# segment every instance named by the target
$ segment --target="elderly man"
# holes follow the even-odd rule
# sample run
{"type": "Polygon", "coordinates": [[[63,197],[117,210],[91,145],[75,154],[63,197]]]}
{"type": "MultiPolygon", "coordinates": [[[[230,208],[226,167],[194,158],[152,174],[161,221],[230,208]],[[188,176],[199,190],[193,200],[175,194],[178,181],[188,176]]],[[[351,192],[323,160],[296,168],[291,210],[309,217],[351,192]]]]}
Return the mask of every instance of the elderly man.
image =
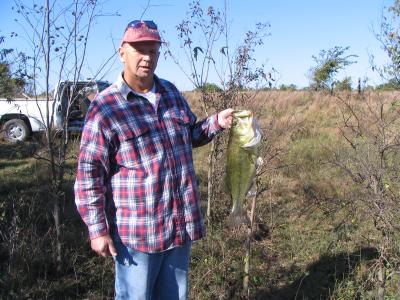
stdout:
{"type": "Polygon", "coordinates": [[[172,83],[158,77],[154,74],[158,61],[160,47],[162,43],[156,24],[151,21],[136,20],[129,23],[125,30],[119,51],[120,58],[124,65],[123,70],[115,83],[95,97],[89,108],[82,135],[75,189],[75,201],[79,212],[88,228],[92,249],[102,256],[113,255],[115,262],[115,293],[117,299],[186,299],[188,291],[188,271],[191,243],[204,237],[205,228],[201,210],[192,156],[192,148],[204,145],[225,128],[230,128],[232,109],[227,109],[198,122],[182,95],[172,83]]]}

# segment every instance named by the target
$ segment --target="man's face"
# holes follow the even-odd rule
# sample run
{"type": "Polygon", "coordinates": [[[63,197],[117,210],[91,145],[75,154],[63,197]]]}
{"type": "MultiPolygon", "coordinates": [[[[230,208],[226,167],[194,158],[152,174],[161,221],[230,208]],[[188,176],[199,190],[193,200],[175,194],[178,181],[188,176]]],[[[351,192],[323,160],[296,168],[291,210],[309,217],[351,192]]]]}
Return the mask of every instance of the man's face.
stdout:
{"type": "Polygon", "coordinates": [[[138,80],[152,79],[157,65],[159,54],[160,43],[156,42],[138,42],[134,43],[124,43],[119,51],[121,59],[124,63],[124,77],[126,81],[133,80],[138,80]]]}

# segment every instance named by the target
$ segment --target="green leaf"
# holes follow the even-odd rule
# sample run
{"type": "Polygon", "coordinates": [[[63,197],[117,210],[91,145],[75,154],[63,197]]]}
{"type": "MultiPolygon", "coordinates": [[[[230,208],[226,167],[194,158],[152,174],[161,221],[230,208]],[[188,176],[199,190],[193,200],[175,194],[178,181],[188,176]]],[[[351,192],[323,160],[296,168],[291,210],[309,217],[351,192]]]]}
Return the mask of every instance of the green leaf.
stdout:
{"type": "Polygon", "coordinates": [[[203,54],[203,50],[199,47],[198,46],[193,49],[194,55],[195,60],[197,61],[198,51],[202,52],[203,54]]]}

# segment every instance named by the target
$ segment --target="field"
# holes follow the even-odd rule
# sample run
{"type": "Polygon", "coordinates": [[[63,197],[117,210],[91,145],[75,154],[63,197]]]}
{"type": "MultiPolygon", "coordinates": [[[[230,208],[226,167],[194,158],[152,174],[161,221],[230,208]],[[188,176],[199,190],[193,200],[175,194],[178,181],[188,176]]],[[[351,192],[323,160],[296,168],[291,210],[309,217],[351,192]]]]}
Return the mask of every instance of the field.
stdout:
{"type": "MultiPolygon", "coordinates": [[[[247,228],[233,230],[225,225],[231,206],[224,181],[225,155],[227,132],[217,140],[217,149],[211,214],[207,220],[208,237],[193,245],[190,274],[190,299],[358,299],[374,299],[384,282],[385,299],[400,299],[399,247],[398,223],[400,215],[396,204],[400,193],[400,152],[397,133],[400,129],[400,92],[366,91],[363,95],[347,92],[333,95],[307,91],[264,91],[252,94],[241,107],[252,108],[261,124],[264,137],[260,151],[264,164],[260,167],[256,183],[255,219],[252,233],[249,280],[249,296],[243,290],[244,262],[247,234],[247,228]]],[[[34,158],[42,150],[37,136],[33,141],[16,145],[0,143],[0,299],[111,299],[113,295],[113,262],[96,256],[90,249],[86,230],[76,212],[73,201],[72,187],[75,174],[79,137],[75,137],[70,147],[63,191],[62,215],[63,219],[63,271],[57,274],[54,261],[55,246],[55,233],[52,215],[53,202],[48,191],[48,166],[45,161],[34,158]]],[[[203,208],[207,206],[207,161],[209,146],[194,149],[196,169],[202,194],[203,208]]],[[[200,118],[203,114],[198,94],[191,93],[185,95],[196,113],[200,118]]],[[[250,211],[250,200],[246,205],[250,211]]]]}

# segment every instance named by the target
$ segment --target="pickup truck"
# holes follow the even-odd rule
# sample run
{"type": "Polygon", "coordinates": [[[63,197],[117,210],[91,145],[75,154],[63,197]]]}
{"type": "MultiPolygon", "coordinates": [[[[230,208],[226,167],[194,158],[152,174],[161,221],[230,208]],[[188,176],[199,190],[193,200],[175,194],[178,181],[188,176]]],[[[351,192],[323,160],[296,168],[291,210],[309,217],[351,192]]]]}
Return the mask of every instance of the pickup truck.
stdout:
{"type": "MultiPolygon", "coordinates": [[[[68,81],[63,81],[58,85],[49,101],[49,114],[54,117],[53,127],[59,130],[63,130],[63,126],[66,115],[68,115],[67,122],[67,127],[69,132],[76,132],[81,130],[90,101],[96,93],[108,87],[110,83],[103,81],[80,81],[76,82],[68,81]]],[[[0,97],[0,127],[4,139],[13,143],[27,140],[33,133],[45,130],[47,117],[46,112],[46,104],[47,100],[44,98],[33,99],[25,96],[25,98],[5,99],[0,97]]]]}

